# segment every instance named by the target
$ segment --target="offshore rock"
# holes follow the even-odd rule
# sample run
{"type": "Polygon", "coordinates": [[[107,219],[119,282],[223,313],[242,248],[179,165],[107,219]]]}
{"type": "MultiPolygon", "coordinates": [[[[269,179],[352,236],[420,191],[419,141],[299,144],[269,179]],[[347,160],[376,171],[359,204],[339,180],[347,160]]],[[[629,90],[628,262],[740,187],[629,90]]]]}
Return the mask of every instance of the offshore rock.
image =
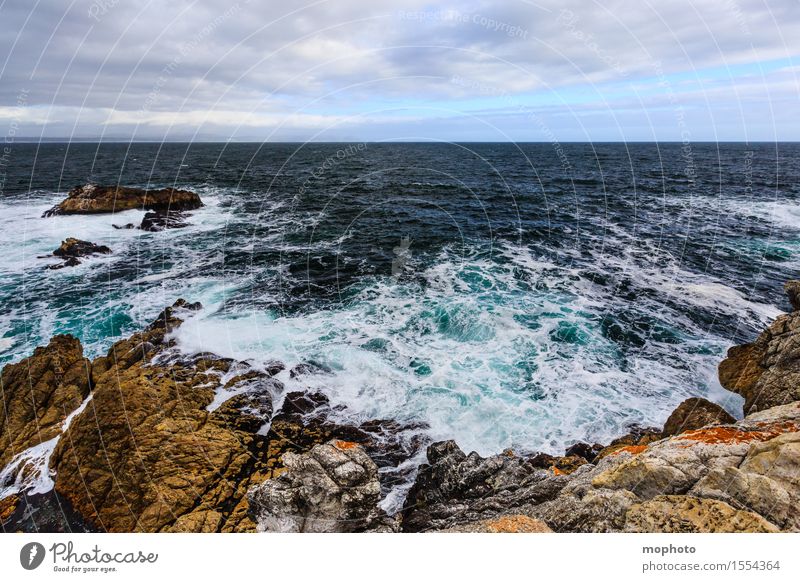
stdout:
{"type": "Polygon", "coordinates": [[[63,263],[48,266],[49,269],[60,269],[69,266],[77,266],[80,262],[80,258],[97,254],[107,254],[111,253],[111,249],[107,246],[103,245],[98,245],[94,243],[70,237],[63,241],[59,247],[53,253],[53,255],[63,259],[63,263]]]}
{"type": "Polygon", "coordinates": [[[110,213],[133,209],[167,211],[180,211],[197,209],[204,205],[199,196],[193,192],[171,188],[150,190],[120,186],[101,186],[93,184],[88,184],[71,189],[66,199],[44,213],[45,217],[58,215],[110,213]]]}
{"type": "Polygon", "coordinates": [[[146,231],[155,232],[170,229],[187,227],[188,223],[185,220],[185,213],[172,211],[173,212],[158,211],[156,212],[149,212],[145,214],[139,228],[146,231]]]}
{"type": "Polygon", "coordinates": [[[376,505],[381,494],[377,467],[360,446],[351,442],[334,440],[328,443],[314,446],[310,452],[301,455],[289,453],[284,456],[285,471],[279,476],[252,488],[248,495],[250,512],[260,531],[281,532],[348,532],[365,531],[378,516],[376,505]]]}

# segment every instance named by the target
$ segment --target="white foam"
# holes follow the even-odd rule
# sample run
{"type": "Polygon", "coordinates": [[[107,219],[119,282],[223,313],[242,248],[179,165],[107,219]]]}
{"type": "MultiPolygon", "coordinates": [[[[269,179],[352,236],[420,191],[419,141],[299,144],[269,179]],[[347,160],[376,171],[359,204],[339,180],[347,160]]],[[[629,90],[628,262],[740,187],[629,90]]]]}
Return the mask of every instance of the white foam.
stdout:
{"type": "Polygon", "coordinates": [[[184,352],[211,351],[231,358],[265,362],[277,358],[291,366],[310,359],[328,365],[334,374],[304,377],[297,385],[323,391],[348,419],[388,418],[428,423],[432,439],[454,438],[463,448],[488,455],[510,447],[558,452],[576,440],[607,441],[621,434],[630,421],[659,426],[678,402],[692,395],[718,396],[723,393],[710,373],[727,345],[722,339],[704,339],[705,353],[693,353],[678,345],[652,346],[649,355],[621,357],[615,344],[601,335],[592,310],[614,299],[607,296],[559,289],[547,293],[519,292],[512,272],[520,265],[564,285],[564,269],[523,255],[518,262],[504,267],[476,258],[464,263],[444,257],[423,273],[429,284],[423,286],[391,280],[378,280],[346,307],[285,317],[259,311],[234,316],[215,313],[213,306],[198,313],[175,332],[178,345],[184,352]],[[552,336],[564,323],[575,327],[588,338],[582,345],[553,341],[552,336]],[[660,359],[680,353],[681,364],[670,365],[660,359]],[[527,325],[525,317],[536,319],[537,325],[527,325]],[[418,374],[426,365],[431,373],[418,374]]]}
{"type": "Polygon", "coordinates": [[[93,397],[90,393],[79,406],[62,421],[60,434],[46,441],[18,453],[0,472],[0,499],[24,491],[30,495],[47,493],[53,489],[55,484],[49,467],[51,457],[62,435],[66,432],[74,418],[83,412],[93,397]]]}

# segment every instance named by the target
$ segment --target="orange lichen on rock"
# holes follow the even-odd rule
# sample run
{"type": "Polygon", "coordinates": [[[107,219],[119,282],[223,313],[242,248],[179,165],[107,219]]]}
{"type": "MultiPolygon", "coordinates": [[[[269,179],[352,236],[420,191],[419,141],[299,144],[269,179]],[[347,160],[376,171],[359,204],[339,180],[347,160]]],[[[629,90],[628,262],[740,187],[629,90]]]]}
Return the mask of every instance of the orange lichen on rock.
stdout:
{"type": "Polygon", "coordinates": [[[335,447],[341,450],[347,450],[355,448],[359,444],[349,441],[337,440],[333,442],[335,447]]]}
{"type": "Polygon", "coordinates": [[[551,467],[555,476],[565,475],[566,473],[554,465],[551,467]]]}
{"type": "Polygon", "coordinates": [[[627,452],[633,455],[639,454],[647,449],[647,445],[629,445],[612,452],[610,455],[617,455],[623,452],[627,452]]]}
{"type": "Polygon", "coordinates": [[[525,515],[512,515],[508,516],[504,516],[494,519],[485,521],[485,528],[487,533],[536,533],[545,532],[549,530],[542,522],[538,520],[525,515]]]}
{"type": "Polygon", "coordinates": [[[687,432],[675,438],[682,440],[689,440],[709,444],[737,444],[760,441],[766,441],[787,432],[795,432],[799,430],[798,425],[792,422],[765,424],[764,429],[751,431],[725,426],[705,428],[687,432]]]}
{"type": "Polygon", "coordinates": [[[0,500],[0,522],[4,521],[12,515],[16,509],[19,499],[18,495],[11,495],[0,500]]]}

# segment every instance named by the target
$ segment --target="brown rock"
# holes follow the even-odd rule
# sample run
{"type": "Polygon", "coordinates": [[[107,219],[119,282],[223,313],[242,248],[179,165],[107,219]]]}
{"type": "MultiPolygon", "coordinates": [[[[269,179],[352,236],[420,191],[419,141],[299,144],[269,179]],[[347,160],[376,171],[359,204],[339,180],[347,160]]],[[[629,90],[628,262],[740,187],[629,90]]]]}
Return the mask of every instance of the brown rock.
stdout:
{"type": "Polygon", "coordinates": [[[284,473],[284,457],[289,453],[304,453],[332,437],[364,443],[383,467],[396,466],[413,454],[413,445],[399,434],[402,427],[375,421],[356,426],[340,425],[328,420],[329,404],[324,395],[288,394],[279,413],[273,416],[273,398],[284,391],[281,383],[267,374],[250,369],[246,364],[208,354],[182,355],[168,336],[186,314],[200,306],[179,300],[143,331],[116,343],[93,363],[93,399],[60,440],[51,458],[51,468],[56,470],[55,491],[67,499],[84,518],[100,530],[120,532],[135,531],[255,531],[255,524],[248,515],[247,488],[284,473]],[[215,397],[228,391],[235,394],[217,406],[215,397]],[[271,428],[264,436],[261,429],[272,418],[271,428]]]}
{"type": "Polygon", "coordinates": [[[686,431],[702,428],[709,425],[728,424],[735,422],[735,418],[718,405],[702,398],[693,397],[682,402],[671,414],[665,424],[661,435],[665,437],[676,435],[686,431]]]}
{"type": "Polygon", "coordinates": [[[601,449],[597,454],[594,460],[595,463],[607,456],[615,454],[624,451],[635,454],[644,450],[646,446],[661,439],[661,430],[653,427],[642,427],[638,425],[631,425],[629,433],[612,441],[608,446],[601,449]]]}
{"type": "Polygon", "coordinates": [[[793,311],[797,311],[800,310],[800,280],[791,280],[785,283],[784,290],[788,297],[791,306],[793,311]]]}
{"type": "Polygon", "coordinates": [[[509,514],[490,519],[481,520],[438,531],[441,533],[552,533],[553,531],[547,524],[540,520],[526,515],[516,514],[509,514]]]}
{"type": "Polygon", "coordinates": [[[111,253],[111,249],[104,245],[98,245],[94,243],[71,237],[63,241],[59,247],[52,254],[62,258],[73,258],[81,257],[93,254],[106,254],[111,253]]]}
{"type": "MultiPolygon", "coordinates": [[[[230,422],[238,407],[241,417],[257,408],[242,400],[227,403],[212,413],[206,410],[220,386],[220,372],[232,369],[230,361],[203,355],[186,360],[169,359],[170,342],[165,340],[165,334],[179,324],[181,313],[199,306],[180,301],[164,311],[154,323],[142,332],[113,345],[108,355],[97,360],[93,401],[74,421],[54,451],[51,465],[56,471],[56,491],[68,499],[82,516],[104,531],[217,531],[228,523],[233,511],[241,502],[251,481],[264,470],[265,439],[254,432],[264,422],[230,422]]],[[[242,381],[257,382],[259,377],[244,376],[242,381]]],[[[241,510],[235,519],[242,520],[241,510]]]]}
{"type": "Polygon", "coordinates": [[[663,495],[642,503],[632,505],[628,510],[625,530],[629,532],[660,533],[723,533],[746,532],[777,532],[778,528],[754,512],[735,509],[725,502],[709,499],[703,499],[682,495],[663,495]]]}
{"type": "Polygon", "coordinates": [[[0,523],[5,522],[15,511],[19,502],[19,497],[16,495],[11,495],[0,500],[0,523]]]}
{"type": "Polygon", "coordinates": [[[203,204],[198,195],[189,191],[172,188],[166,188],[158,190],[149,190],[119,186],[100,186],[91,184],[74,188],[69,192],[67,198],[44,214],[44,216],[49,216],[69,214],[87,214],[110,213],[133,209],[164,211],[180,211],[200,208],[203,204]]]}
{"type": "Polygon", "coordinates": [[[719,382],[726,388],[745,397],[744,412],[747,414],[791,402],[800,400],[800,311],[786,315],[781,315],[752,343],[733,347],[729,350],[726,358],[719,366],[719,382]]]}
{"type": "Polygon", "coordinates": [[[55,437],[61,433],[63,420],[79,406],[90,392],[91,363],[83,355],[82,346],[76,338],[68,335],[54,336],[46,347],[36,348],[31,356],[17,363],[5,366],[0,374],[0,383],[2,387],[2,405],[0,409],[0,468],[4,467],[16,454],[55,437]]]}

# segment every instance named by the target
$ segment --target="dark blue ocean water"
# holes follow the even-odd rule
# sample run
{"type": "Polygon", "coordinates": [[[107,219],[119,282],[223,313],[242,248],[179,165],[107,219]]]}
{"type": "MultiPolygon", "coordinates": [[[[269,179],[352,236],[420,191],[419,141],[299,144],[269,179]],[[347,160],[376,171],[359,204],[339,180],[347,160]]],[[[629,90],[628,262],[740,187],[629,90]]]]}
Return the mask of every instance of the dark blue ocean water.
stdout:
{"type": "Polygon", "coordinates": [[[335,371],[307,381],[356,416],[425,420],[434,438],[456,438],[463,447],[488,454],[509,447],[555,451],[576,440],[602,441],[622,433],[627,423],[661,424],[674,406],[689,395],[704,395],[736,411],[740,401],[719,387],[715,368],[728,346],[747,340],[786,306],[781,286],[797,274],[800,257],[800,146],[793,144],[416,144],[16,144],[4,158],[0,224],[0,364],[21,358],[59,332],[77,335],[91,356],[105,351],[114,339],[134,332],[179,297],[204,303],[205,309],[178,332],[178,344],[187,351],[206,350],[258,363],[277,358],[291,364],[312,359],[335,371]],[[111,227],[142,219],[139,210],[112,216],[40,218],[71,187],[89,181],[151,187],[174,186],[198,191],[207,206],[191,215],[186,229],[152,233],[111,227]],[[46,270],[47,255],[68,235],[111,246],[113,253],[70,269],[46,270]]]}

